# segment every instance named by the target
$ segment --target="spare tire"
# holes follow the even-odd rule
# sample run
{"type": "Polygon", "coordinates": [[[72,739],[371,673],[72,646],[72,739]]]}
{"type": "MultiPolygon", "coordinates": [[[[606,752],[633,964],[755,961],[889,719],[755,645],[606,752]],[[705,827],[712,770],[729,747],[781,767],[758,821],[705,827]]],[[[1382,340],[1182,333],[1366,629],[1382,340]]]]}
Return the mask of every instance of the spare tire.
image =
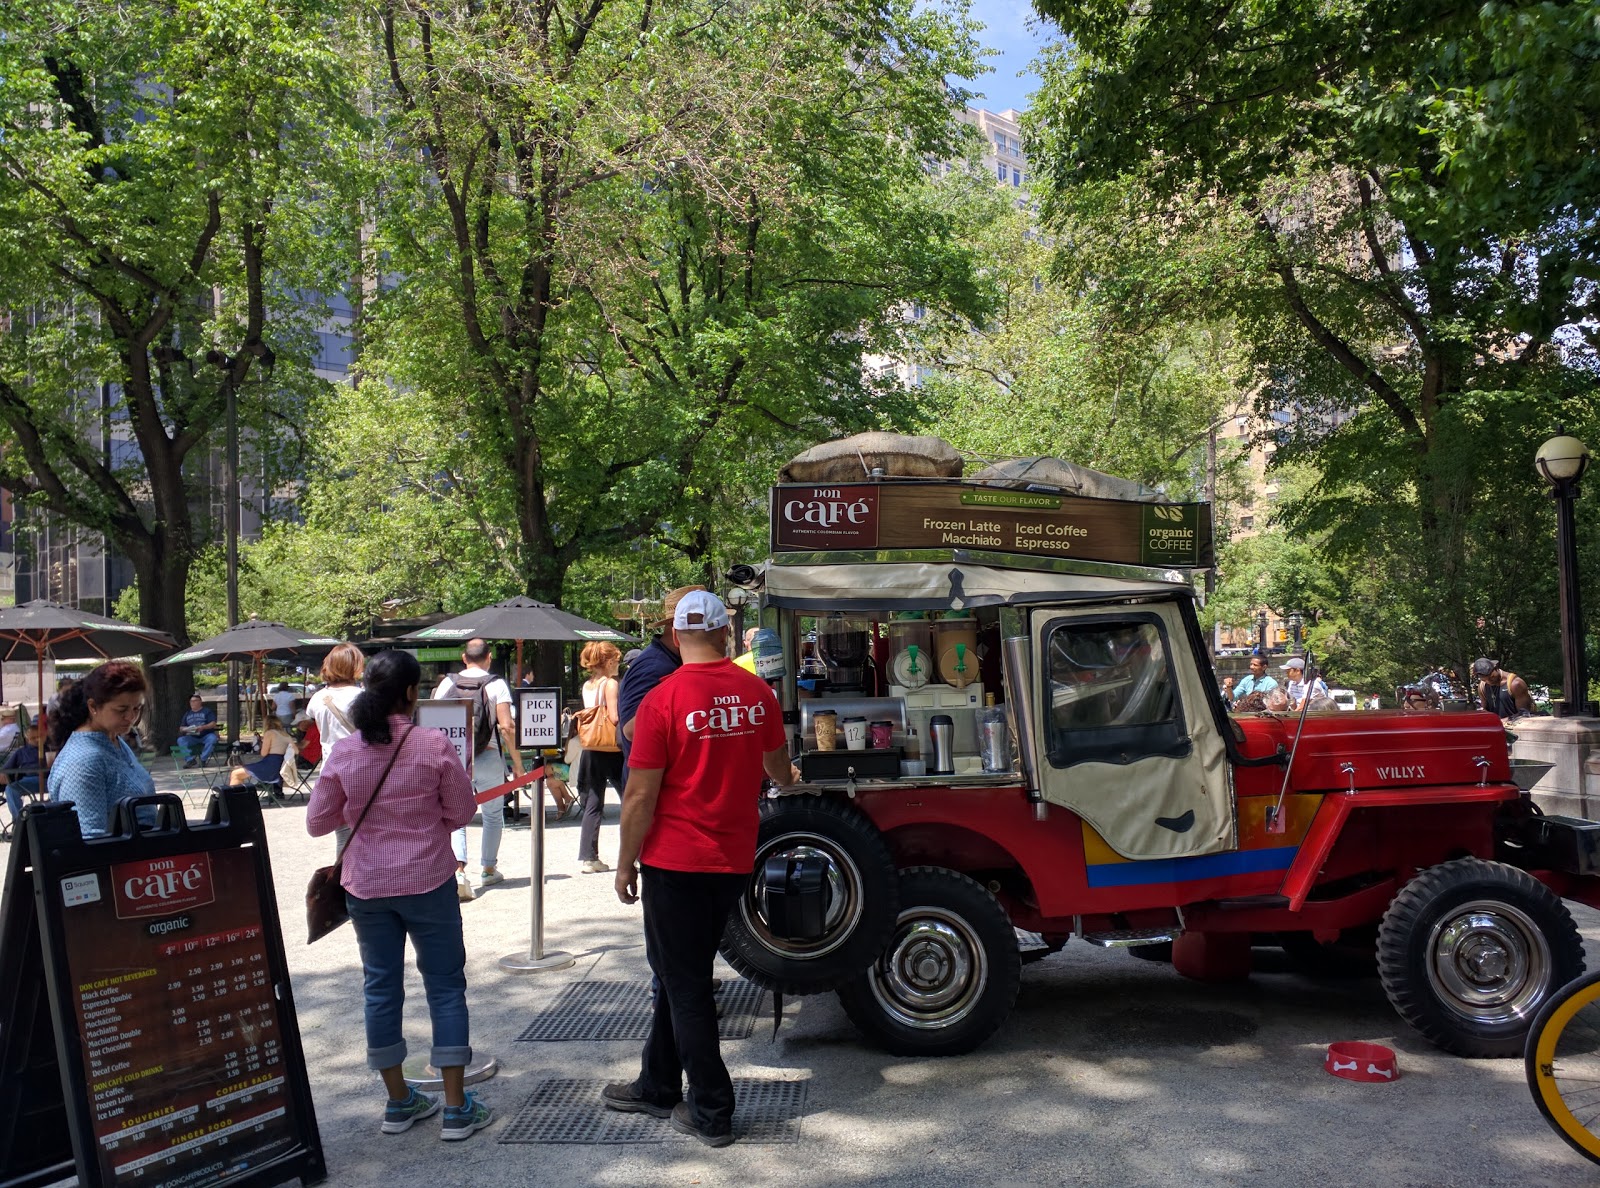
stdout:
{"type": "Polygon", "coordinates": [[[764,800],[754,870],[748,890],[729,917],[720,948],[725,959],[749,980],[780,993],[806,995],[835,989],[867,970],[886,946],[899,912],[899,881],[891,853],[874,823],[854,805],[809,794],[764,800]],[[768,926],[764,910],[763,872],[770,857],[782,856],[823,858],[829,895],[822,936],[804,940],[779,937],[768,926]]]}

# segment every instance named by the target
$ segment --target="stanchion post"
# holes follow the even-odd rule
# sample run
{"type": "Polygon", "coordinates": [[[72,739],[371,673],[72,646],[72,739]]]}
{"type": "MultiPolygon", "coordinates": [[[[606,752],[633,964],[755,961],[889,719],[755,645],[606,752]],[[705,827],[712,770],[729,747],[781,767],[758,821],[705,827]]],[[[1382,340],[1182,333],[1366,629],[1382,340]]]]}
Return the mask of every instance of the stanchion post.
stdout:
{"type": "Polygon", "coordinates": [[[541,777],[533,783],[530,829],[532,854],[530,883],[531,903],[531,934],[529,951],[509,954],[498,961],[501,969],[514,973],[528,973],[565,968],[574,964],[575,959],[569,952],[557,951],[546,954],[543,950],[544,811],[545,779],[541,777]]]}

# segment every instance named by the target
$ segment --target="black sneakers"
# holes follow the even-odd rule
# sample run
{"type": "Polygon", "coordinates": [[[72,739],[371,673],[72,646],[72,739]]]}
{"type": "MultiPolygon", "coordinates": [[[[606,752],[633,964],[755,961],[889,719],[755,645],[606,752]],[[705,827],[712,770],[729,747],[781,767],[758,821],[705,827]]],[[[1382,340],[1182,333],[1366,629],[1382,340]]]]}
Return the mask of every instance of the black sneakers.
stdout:
{"type": "Polygon", "coordinates": [[[689,1108],[686,1102],[681,1102],[672,1108],[669,1122],[674,1130],[694,1138],[708,1147],[721,1148],[732,1144],[734,1140],[731,1130],[718,1133],[711,1133],[697,1127],[692,1121],[689,1108]]]}
{"type": "Polygon", "coordinates": [[[675,1103],[659,1104],[646,1098],[640,1093],[636,1082],[619,1082],[607,1084],[601,1091],[602,1101],[607,1108],[622,1112],[645,1113],[658,1118],[669,1118],[673,1115],[675,1103]]]}

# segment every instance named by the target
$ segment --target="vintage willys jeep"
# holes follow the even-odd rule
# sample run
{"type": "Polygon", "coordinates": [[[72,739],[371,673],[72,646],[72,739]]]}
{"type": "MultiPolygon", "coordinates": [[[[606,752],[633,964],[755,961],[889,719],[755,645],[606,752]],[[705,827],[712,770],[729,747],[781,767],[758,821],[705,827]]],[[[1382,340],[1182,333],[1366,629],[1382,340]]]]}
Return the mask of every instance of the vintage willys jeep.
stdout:
{"type": "Polygon", "coordinates": [[[1030,484],[895,477],[891,468],[851,482],[781,484],[772,491],[772,555],[751,580],[780,644],[758,658],[775,675],[803,782],[765,798],[756,871],[724,938],[723,955],[751,979],[788,995],[835,990],[859,1030],[892,1053],[934,1055],[968,1052],[995,1031],[1014,1004],[1023,958],[1051,953],[1074,937],[1105,946],[1167,946],[1178,973],[1204,980],[1248,975],[1253,944],[1277,943],[1306,963],[1364,944],[1399,1015],[1437,1046],[1468,1056],[1518,1055],[1533,1015],[1556,988],[1583,972],[1582,942],[1562,897],[1600,904],[1595,824],[1540,814],[1514,779],[1503,725],[1487,712],[1228,714],[1197,619],[1191,569],[1209,564],[1209,508],[1150,498],[1108,499],[1030,484]],[[878,745],[850,751],[838,721],[879,722],[878,745]],[[1002,707],[1015,759],[1001,747],[985,693],[1002,707]]]}

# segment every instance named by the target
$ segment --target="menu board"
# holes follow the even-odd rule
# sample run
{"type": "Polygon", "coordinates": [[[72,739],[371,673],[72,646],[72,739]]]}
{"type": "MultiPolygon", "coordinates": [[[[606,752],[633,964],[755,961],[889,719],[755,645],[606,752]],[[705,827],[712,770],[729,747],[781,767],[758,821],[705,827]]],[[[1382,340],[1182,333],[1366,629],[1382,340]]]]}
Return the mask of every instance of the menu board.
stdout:
{"type": "Polygon", "coordinates": [[[779,485],[771,491],[771,546],[774,551],[841,551],[957,548],[1163,567],[1204,567],[1213,564],[1210,505],[1202,503],[1146,503],[1074,496],[1046,491],[1022,491],[964,483],[908,481],[830,485],[779,485]]]}
{"type": "Polygon", "coordinates": [[[248,850],[229,850],[140,860],[61,879],[68,967],[93,1114],[93,1133],[106,1184],[177,1184],[190,1188],[225,1183],[229,1177],[291,1148],[296,1138],[289,1124],[280,1019],[260,919],[253,911],[255,873],[248,850]]]}
{"type": "MultiPolygon", "coordinates": [[[[322,1180],[325,1174],[279,925],[259,801],[249,789],[228,789],[212,801],[206,822],[186,822],[176,796],[148,797],[163,808],[160,827],[142,827],[126,801],[111,835],[84,840],[69,804],[28,813],[8,867],[6,911],[0,914],[0,969],[14,970],[23,984],[45,987],[60,1069],[54,1088],[37,1078],[31,1089],[49,1140],[39,1150],[0,1129],[0,1184],[29,1183],[68,1141],[82,1187],[240,1188],[322,1180]],[[33,891],[13,903],[11,892],[29,882],[33,891]]],[[[0,1068],[37,1063],[38,1039],[14,1029],[0,1032],[0,1068]]]]}

